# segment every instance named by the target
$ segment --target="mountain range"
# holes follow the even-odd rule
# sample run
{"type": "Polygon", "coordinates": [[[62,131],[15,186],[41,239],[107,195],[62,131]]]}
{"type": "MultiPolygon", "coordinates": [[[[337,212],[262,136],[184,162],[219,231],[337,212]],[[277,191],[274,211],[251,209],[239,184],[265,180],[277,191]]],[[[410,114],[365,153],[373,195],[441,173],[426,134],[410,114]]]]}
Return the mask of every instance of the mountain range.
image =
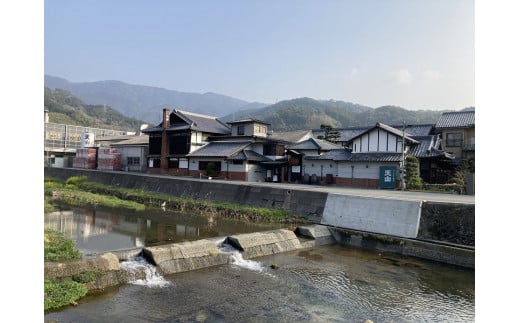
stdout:
{"type": "Polygon", "coordinates": [[[215,93],[207,93],[201,94],[175,91],[151,86],[129,84],[119,81],[71,82],[59,77],[45,75],[44,82],[49,89],[60,89],[68,91],[86,104],[91,105],[109,106],[126,117],[141,120],[154,126],[161,122],[163,108],[177,109],[219,117],[222,121],[226,122],[246,118],[252,118],[270,123],[273,131],[281,131],[319,129],[321,124],[328,124],[335,128],[344,128],[354,126],[371,126],[378,122],[389,124],[435,124],[442,112],[459,110],[420,110],[412,111],[396,106],[384,106],[376,108],[342,101],[330,100],[318,100],[310,98],[298,98],[282,101],[272,104],[250,102],[215,93]]]}

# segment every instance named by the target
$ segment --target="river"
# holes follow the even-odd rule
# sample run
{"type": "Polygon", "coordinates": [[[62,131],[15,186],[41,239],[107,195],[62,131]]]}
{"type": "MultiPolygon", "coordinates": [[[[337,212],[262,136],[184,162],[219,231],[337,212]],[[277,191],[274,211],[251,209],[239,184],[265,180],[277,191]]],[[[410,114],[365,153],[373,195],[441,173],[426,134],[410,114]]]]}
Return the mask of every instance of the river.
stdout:
{"type": "MultiPolygon", "coordinates": [[[[79,305],[45,313],[45,322],[321,322],[362,322],[366,320],[377,322],[473,322],[475,318],[475,271],[468,269],[402,256],[337,245],[331,245],[246,260],[235,253],[229,264],[165,276],[152,275],[147,281],[138,281],[107,290],[103,294],[89,296],[79,300],[79,305]]],[[[170,212],[133,212],[124,215],[101,211],[75,209],[46,215],[45,224],[66,233],[84,254],[93,254],[107,251],[147,246],[286,227],[282,225],[258,225],[236,221],[170,212]]],[[[135,259],[122,265],[130,268],[141,260],[135,259]]]]}

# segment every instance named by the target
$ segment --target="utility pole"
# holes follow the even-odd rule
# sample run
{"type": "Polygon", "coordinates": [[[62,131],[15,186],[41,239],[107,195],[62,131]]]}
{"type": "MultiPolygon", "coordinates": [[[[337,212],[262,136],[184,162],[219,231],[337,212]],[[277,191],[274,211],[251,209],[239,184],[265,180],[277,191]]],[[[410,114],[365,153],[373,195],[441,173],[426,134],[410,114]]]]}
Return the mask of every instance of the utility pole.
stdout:
{"type": "Polygon", "coordinates": [[[403,121],[402,141],[402,151],[401,170],[401,190],[404,191],[406,187],[405,180],[405,121],[403,121]]]}

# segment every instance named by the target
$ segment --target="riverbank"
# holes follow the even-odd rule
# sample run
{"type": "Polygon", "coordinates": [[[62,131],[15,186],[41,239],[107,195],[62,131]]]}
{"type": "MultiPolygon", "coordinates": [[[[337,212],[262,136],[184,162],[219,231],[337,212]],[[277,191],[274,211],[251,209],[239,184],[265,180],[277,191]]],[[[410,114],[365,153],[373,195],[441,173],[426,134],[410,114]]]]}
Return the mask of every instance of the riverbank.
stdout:
{"type": "Polygon", "coordinates": [[[51,203],[61,202],[74,206],[106,207],[111,208],[122,208],[134,210],[143,210],[147,208],[159,208],[184,212],[194,212],[202,214],[256,222],[270,222],[300,224],[307,223],[306,219],[293,215],[289,212],[281,209],[258,207],[226,202],[206,200],[197,200],[192,198],[171,196],[171,195],[91,182],[84,176],[72,176],[62,181],[48,176],[44,182],[45,190],[45,211],[50,212],[53,208],[51,203]]]}
{"type": "Polygon", "coordinates": [[[297,185],[274,183],[252,183],[236,181],[218,181],[170,176],[164,176],[136,173],[64,168],[44,168],[44,175],[64,180],[72,176],[84,176],[91,182],[152,193],[163,194],[168,197],[193,199],[199,204],[207,201],[285,211],[312,224],[322,224],[346,229],[427,241],[475,246],[475,208],[474,197],[458,195],[392,191],[393,190],[362,190],[313,185],[297,185]]]}

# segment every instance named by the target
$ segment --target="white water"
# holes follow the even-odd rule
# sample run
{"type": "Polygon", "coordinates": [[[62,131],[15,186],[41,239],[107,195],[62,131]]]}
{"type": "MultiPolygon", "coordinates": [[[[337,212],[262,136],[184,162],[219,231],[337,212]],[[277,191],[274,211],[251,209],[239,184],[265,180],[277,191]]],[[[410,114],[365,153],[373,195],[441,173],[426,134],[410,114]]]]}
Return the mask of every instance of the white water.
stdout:
{"type": "MultiPolygon", "coordinates": [[[[133,259],[121,262],[121,269],[126,271],[130,277],[129,283],[139,285],[150,287],[165,287],[170,286],[173,284],[158,273],[155,266],[149,263],[143,257],[137,257],[133,259]],[[142,277],[144,272],[145,277],[143,280],[142,277]]],[[[251,260],[244,259],[240,251],[236,249],[222,240],[217,242],[217,245],[221,253],[228,255],[228,263],[235,266],[265,274],[269,276],[273,276],[268,271],[270,269],[260,262],[251,260]]]]}
{"type": "Polygon", "coordinates": [[[121,262],[121,268],[126,271],[131,275],[133,274],[136,276],[141,277],[140,273],[145,272],[145,279],[137,278],[130,281],[131,284],[140,285],[151,287],[166,287],[171,285],[171,282],[167,280],[157,272],[155,266],[147,262],[143,257],[137,257],[131,260],[121,262]]]}
{"type": "Polygon", "coordinates": [[[223,242],[218,244],[220,252],[228,255],[228,263],[239,267],[265,274],[272,275],[267,272],[268,268],[261,263],[256,261],[244,259],[240,251],[236,249],[232,246],[223,242]]]}

